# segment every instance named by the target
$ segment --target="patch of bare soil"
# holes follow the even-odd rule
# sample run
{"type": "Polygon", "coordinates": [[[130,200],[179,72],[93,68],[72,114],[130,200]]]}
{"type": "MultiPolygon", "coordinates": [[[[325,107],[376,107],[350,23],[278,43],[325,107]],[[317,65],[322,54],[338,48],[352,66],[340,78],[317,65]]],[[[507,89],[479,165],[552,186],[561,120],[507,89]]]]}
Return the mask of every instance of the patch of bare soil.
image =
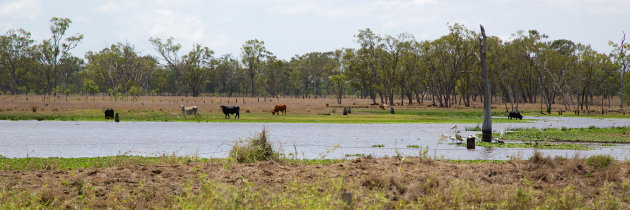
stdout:
{"type": "MultiPolygon", "coordinates": [[[[37,196],[40,202],[47,202],[60,207],[116,207],[133,208],[172,207],[176,197],[201,191],[206,183],[217,183],[223,186],[233,186],[238,189],[248,185],[253,189],[271,194],[284,192],[290,183],[304,184],[321,183],[317,180],[341,179],[348,190],[354,193],[354,207],[370,207],[373,193],[382,191],[393,207],[398,203],[412,203],[419,202],[426,207],[439,207],[439,202],[479,205],[483,203],[501,203],[503,199],[508,199],[520,189],[532,190],[534,200],[539,199],[541,203],[551,194],[565,193],[568,187],[581,196],[579,201],[586,206],[592,205],[602,193],[602,187],[607,183],[612,183],[611,192],[621,198],[619,207],[630,206],[628,186],[630,179],[630,162],[616,162],[603,169],[593,167],[581,159],[567,159],[533,158],[527,161],[514,160],[503,163],[460,163],[408,157],[404,159],[398,158],[363,158],[336,164],[296,164],[268,161],[242,164],[227,162],[194,163],[174,165],[135,165],[123,167],[97,168],[68,170],[0,171],[0,191],[9,192],[29,192],[37,196]],[[468,195],[458,198],[457,192],[467,189],[468,195]],[[432,197],[438,196],[441,201],[431,201],[432,197]]],[[[321,192],[333,191],[322,185],[321,192]]],[[[4,200],[0,193],[0,202],[9,202],[4,200]]]]}

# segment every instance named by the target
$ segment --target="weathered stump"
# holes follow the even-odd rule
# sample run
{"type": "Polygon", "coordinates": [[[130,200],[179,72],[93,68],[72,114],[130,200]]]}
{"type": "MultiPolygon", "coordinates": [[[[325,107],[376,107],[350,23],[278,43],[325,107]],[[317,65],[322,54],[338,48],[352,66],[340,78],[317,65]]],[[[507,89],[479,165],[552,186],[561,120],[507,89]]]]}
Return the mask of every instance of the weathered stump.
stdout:
{"type": "Polygon", "coordinates": [[[467,138],[467,149],[475,149],[475,142],[476,138],[467,138]]]}
{"type": "Polygon", "coordinates": [[[346,107],[344,107],[343,111],[343,115],[348,115],[348,111],[346,107]]]}
{"type": "Polygon", "coordinates": [[[115,122],[119,122],[119,115],[117,112],[115,115],[115,122]]]}

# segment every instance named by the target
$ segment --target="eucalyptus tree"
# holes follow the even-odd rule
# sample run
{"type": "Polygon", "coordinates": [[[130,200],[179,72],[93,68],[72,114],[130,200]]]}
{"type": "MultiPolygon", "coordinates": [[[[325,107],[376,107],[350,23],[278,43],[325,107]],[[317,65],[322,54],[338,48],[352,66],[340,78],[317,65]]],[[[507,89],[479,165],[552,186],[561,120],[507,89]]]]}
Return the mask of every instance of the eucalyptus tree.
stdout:
{"type": "Polygon", "coordinates": [[[252,39],[254,40],[249,40],[245,42],[241,48],[241,52],[242,62],[246,70],[248,77],[250,81],[250,92],[252,97],[255,95],[256,85],[255,83],[258,73],[262,70],[260,69],[264,62],[270,54],[266,49],[264,45],[264,41],[260,41],[256,39],[252,39]]]}
{"type": "Polygon", "coordinates": [[[210,71],[216,67],[216,63],[213,58],[214,52],[207,47],[205,47],[199,44],[194,44],[192,50],[179,58],[178,53],[182,46],[173,42],[173,38],[172,37],[163,42],[160,38],[150,38],[150,41],[158,52],[166,62],[166,66],[174,73],[176,82],[180,87],[184,87],[186,91],[192,92],[192,96],[196,97],[200,96],[202,89],[209,79],[210,75],[210,71]]]}
{"type": "Polygon", "coordinates": [[[386,36],[379,45],[382,50],[378,51],[380,59],[377,60],[377,63],[383,91],[387,97],[388,101],[388,104],[394,104],[394,96],[396,87],[399,87],[400,77],[402,77],[405,69],[402,63],[405,55],[411,52],[411,48],[413,36],[409,34],[404,33],[397,36],[399,37],[386,36]]]}
{"type": "Polygon", "coordinates": [[[363,30],[359,30],[359,34],[355,35],[356,41],[360,46],[356,53],[356,58],[359,63],[365,68],[363,74],[367,77],[365,81],[365,86],[374,91],[369,91],[369,95],[375,104],[376,102],[376,93],[380,94],[380,102],[384,104],[383,95],[383,89],[381,79],[379,72],[380,67],[381,67],[378,63],[384,53],[379,44],[382,38],[372,32],[371,29],[368,28],[363,30]]]}
{"type": "Polygon", "coordinates": [[[426,69],[422,61],[422,57],[423,53],[421,43],[414,40],[412,40],[409,47],[409,51],[404,54],[402,68],[402,73],[399,78],[399,82],[401,90],[401,94],[408,99],[408,103],[409,105],[413,104],[413,100],[414,96],[418,104],[422,104],[426,89],[426,69]]]}
{"type": "Polygon", "coordinates": [[[230,54],[226,54],[218,58],[218,64],[216,67],[215,73],[212,79],[216,81],[216,84],[219,91],[226,94],[231,97],[235,93],[238,91],[241,77],[238,76],[241,72],[241,67],[239,61],[230,54]]]}
{"type": "Polygon", "coordinates": [[[523,79],[520,73],[522,68],[528,65],[523,65],[522,59],[520,60],[514,54],[514,45],[510,42],[503,44],[501,40],[491,37],[488,40],[487,53],[488,67],[493,70],[489,72],[489,77],[495,81],[495,87],[501,91],[503,102],[505,106],[506,112],[510,111],[507,106],[508,101],[512,112],[515,108],[514,104],[516,101],[516,111],[518,111],[518,99],[517,99],[520,86],[519,85],[523,79]]]}
{"type": "Polygon", "coordinates": [[[67,18],[52,17],[50,21],[51,22],[50,29],[52,37],[43,41],[38,48],[41,56],[38,56],[40,62],[46,66],[40,73],[40,76],[43,80],[47,94],[53,93],[56,97],[56,93],[52,90],[59,84],[60,72],[59,66],[62,58],[65,58],[70,55],[69,51],[75,48],[84,37],[82,34],[77,34],[73,36],[64,37],[72,21],[67,18]]]}
{"type": "Polygon", "coordinates": [[[627,51],[630,50],[630,43],[625,42],[626,35],[623,31],[623,36],[620,43],[618,44],[611,41],[609,41],[609,46],[610,44],[613,48],[613,52],[611,54],[615,59],[615,60],[618,64],[620,72],[621,83],[620,88],[620,109],[623,110],[624,96],[624,79],[626,70],[629,64],[628,60],[630,60],[630,54],[627,54],[627,51]]]}
{"type": "Polygon", "coordinates": [[[332,71],[330,76],[328,78],[331,84],[332,88],[337,100],[338,104],[342,104],[342,99],[344,95],[346,84],[348,79],[345,73],[346,70],[351,63],[350,63],[345,60],[346,54],[354,52],[350,49],[345,49],[341,50],[336,50],[334,53],[334,57],[333,62],[330,63],[332,71]]]}
{"type": "Polygon", "coordinates": [[[550,76],[548,71],[545,69],[548,61],[548,54],[554,50],[549,50],[549,45],[542,40],[548,38],[548,36],[535,30],[530,30],[526,36],[523,31],[518,31],[514,40],[513,41],[515,53],[521,59],[525,59],[527,62],[529,67],[534,70],[535,74],[538,78],[539,90],[543,98],[540,102],[541,114],[543,111],[543,101],[546,107],[546,112],[551,113],[551,106],[554,102],[556,95],[556,89],[554,86],[554,82],[550,76]]]}
{"type": "Polygon", "coordinates": [[[80,58],[72,56],[69,56],[61,59],[59,67],[60,71],[61,89],[65,91],[67,95],[73,90],[79,91],[82,83],[80,79],[77,74],[84,69],[84,60],[80,58]]]}
{"type": "Polygon", "coordinates": [[[575,70],[576,62],[575,49],[576,45],[572,41],[560,39],[562,40],[555,40],[547,44],[548,46],[544,52],[545,57],[542,66],[543,73],[546,73],[548,78],[550,78],[551,84],[548,84],[553,87],[555,92],[559,93],[562,98],[564,106],[568,109],[572,106],[575,111],[579,112],[576,107],[572,97],[570,94],[571,89],[569,85],[569,82],[573,75],[572,74],[575,70]]]}
{"type": "Polygon", "coordinates": [[[178,54],[182,46],[178,43],[174,43],[174,38],[171,37],[166,40],[162,40],[161,38],[152,38],[148,39],[154,47],[154,48],[160,55],[165,62],[165,65],[170,72],[170,73],[163,72],[165,76],[168,74],[173,75],[173,79],[175,87],[174,87],[173,91],[179,90],[181,83],[179,80],[180,75],[184,70],[184,63],[182,59],[178,54]]]}
{"type": "Polygon", "coordinates": [[[424,59],[431,74],[431,78],[429,86],[442,107],[450,107],[454,102],[452,98],[455,93],[455,88],[460,74],[468,72],[471,65],[473,55],[474,55],[473,46],[469,40],[472,39],[472,33],[460,24],[455,24],[449,27],[450,33],[441,37],[438,39],[424,44],[423,47],[427,53],[424,59]]]}
{"type": "Polygon", "coordinates": [[[140,55],[131,44],[116,43],[98,52],[94,52],[90,51],[85,54],[88,61],[86,68],[89,71],[91,79],[100,87],[106,87],[112,90],[120,90],[120,93],[124,95],[133,87],[137,90],[139,85],[148,88],[148,81],[154,73],[156,61],[150,57],[144,57],[140,55]]]}
{"type": "Polygon", "coordinates": [[[346,49],[343,57],[345,69],[344,74],[346,75],[349,85],[353,88],[359,91],[358,95],[362,98],[370,97],[375,104],[375,91],[372,87],[372,78],[368,68],[366,62],[363,62],[357,54],[357,50],[353,49],[346,49]]]}
{"type": "Polygon", "coordinates": [[[202,46],[199,44],[195,44],[190,52],[182,57],[182,59],[184,62],[184,66],[183,70],[179,75],[179,80],[191,91],[193,97],[197,97],[201,95],[201,91],[204,86],[209,80],[210,72],[211,71],[216,68],[216,63],[214,57],[213,59],[214,52],[207,47],[202,46]]]}
{"type": "Polygon", "coordinates": [[[337,66],[335,58],[334,52],[313,52],[294,57],[293,62],[297,63],[298,77],[301,83],[301,88],[303,96],[306,97],[309,93],[309,89],[313,96],[320,96],[328,93],[328,91],[330,85],[328,77],[337,66]]]}
{"type": "Polygon", "coordinates": [[[31,38],[31,33],[21,29],[15,30],[11,29],[6,32],[5,35],[0,36],[0,72],[8,72],[11,80],[11,85],[10,89],[13,94],[17,94],[17,86],[22,83],[22,79],[28,70],[24,67],[29,58],[32,43],[34,42],[31,38]]]}
{"type": "Polygon", "coordinates": [[[261,83],[268,94],[272,97],[277,97],[280,92],[287,86],[287,82],[289,74],[289,69],[288,64],[285,60],[278,59],[274,56],[269,56],[265,63],[261,68],[260,77],[261,83]]]}
{"type": "Polygon", "coordinates": [[[598,58],[599,54],[590,47],[591,46],[586,45],[578,44],[576,49],[577,63],[571,85],[578,100],[578,110],[584,110],[584,105],[588,111],[589,107],[588,101],[589,97],[587,96],[592,96],[594,91],[598,84],[601,79],[597,78],[598,75],[603,76],[603,74],[597,71],[603,71],[601,68],[600,61],[598,58]]]}

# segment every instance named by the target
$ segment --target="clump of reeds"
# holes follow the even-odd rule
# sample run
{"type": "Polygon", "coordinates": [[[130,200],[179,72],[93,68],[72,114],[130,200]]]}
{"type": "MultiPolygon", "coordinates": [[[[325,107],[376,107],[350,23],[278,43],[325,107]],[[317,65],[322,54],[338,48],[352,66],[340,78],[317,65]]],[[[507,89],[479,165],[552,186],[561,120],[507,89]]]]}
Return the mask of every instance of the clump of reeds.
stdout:
{"type": "Polygon", "coordinates": [[[229,156],[235,160],[240,163],[252,162],[268,160],[277,160],[279,155],[274,152],[270,144],[267,139],[268,135],[268,132],[264,127],[263,130],[256,136],[250,139],[245,142],[241,140],[235,144],[230,152],[229,156]]]}
{"type": "Polygon", "coordinates": [[[529,162],[538,165],[546,165],[553,166],[553,159],[550,157],[545,157],[541,152],[537,151],[529,158],[529,162]]]}
{"type": "Polygon", "coordinates": [[[598,169],[604,169],[606,168],[614,162],[614,158],[608,155],[594,155],[596,156],[591,156],[587,158],[586,157],[586,162],[594,167],[598,169]]]}

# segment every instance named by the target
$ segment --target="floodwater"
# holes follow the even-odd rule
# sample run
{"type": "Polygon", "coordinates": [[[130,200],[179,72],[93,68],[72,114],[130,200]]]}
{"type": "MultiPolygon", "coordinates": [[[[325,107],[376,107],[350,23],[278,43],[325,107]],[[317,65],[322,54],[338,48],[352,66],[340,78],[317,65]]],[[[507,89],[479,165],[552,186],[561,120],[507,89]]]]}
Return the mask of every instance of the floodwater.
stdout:
{"type": "MultiPolygon", "coordinates": [[[[196,156],[210,158],[225,158],[235,141],[248,138],[265,128],[269,131],[269,139],[274,147],[286,155],[290,154],[300,159],[343,158],[350,154],[371,155],[375,157],[392,156],[397,154],[417,156],[424,150],[429,157],[459,160],[489,159],[502,160],[512,157],[527,158],[533,154],[535,150],[526,148],[488,148],[478,147],[471,151],[462,146],[439,141],[441,134],[453,135],[458,130],[464,135],[480,133],[465,131],[467,127],[475,127],[475,124],[328,124],[306,123],[195,123],[173,122],[132,122],[50,121],[0,121],[0,155],[7,157],[87,157],[125,155],[157,156],[161,155],[196,156]],[[421,148],[408,148],[407,145],[417,145],[421,148]],[[385,147],[371,147],[381,144],[385,147]]],[[[509,123],[493,124],[493,129],[498,132],[510,128],[556,128],[565,127],[570,128],[595,126],[599,127],[630,126],[630,119],[552,118],[530,118],[539,120],[533,123],[509,123]]],[[[562,150],[537,150],[546,155],[570,157],[578,156],[583,157],[599,154],[608,154],[618,159],[626,160],[630,159],[630,144],[618,144],[614,146],[601,146],[601,144],[591,144],[596,150],[584,151],[562,150]]]]}

